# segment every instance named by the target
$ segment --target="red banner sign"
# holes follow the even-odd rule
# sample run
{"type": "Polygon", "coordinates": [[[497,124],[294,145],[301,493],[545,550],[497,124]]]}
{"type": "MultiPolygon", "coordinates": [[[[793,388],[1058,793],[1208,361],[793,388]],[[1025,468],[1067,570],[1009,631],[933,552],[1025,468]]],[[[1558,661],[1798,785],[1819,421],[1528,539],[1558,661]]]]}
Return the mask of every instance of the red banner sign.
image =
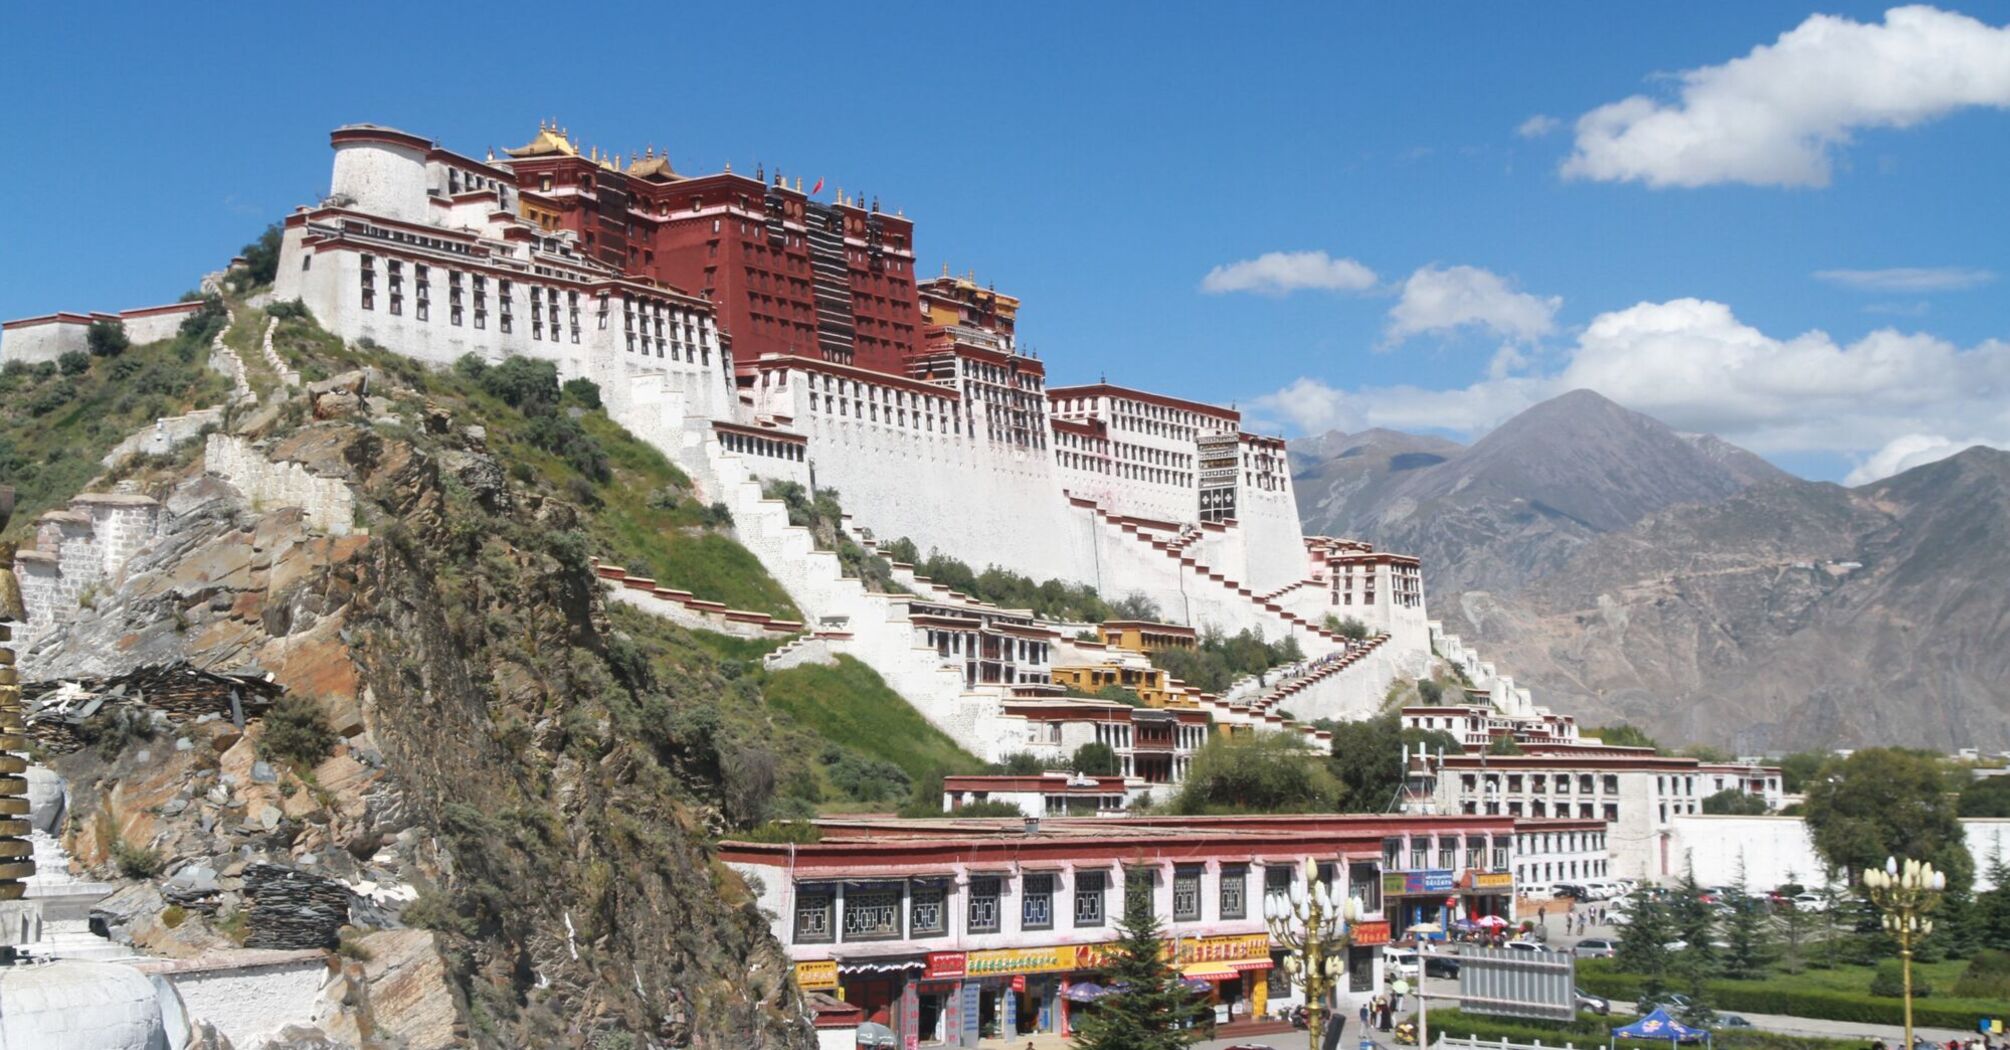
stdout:
{"type": "Polygon", "coordinates": [[[1351,938],[1350,943],[1356,946],[1370,946],[1391,943],[1391,926],[1387,921],[1358,922],[1350,927],[1351,938]]]}
{"type": "Polygon", "coordinates": [[[925,977],[930,979],[949,978],[957,978],[965,976],[967,955],[962,952],[931,952],[926,957],[925,977]]]}

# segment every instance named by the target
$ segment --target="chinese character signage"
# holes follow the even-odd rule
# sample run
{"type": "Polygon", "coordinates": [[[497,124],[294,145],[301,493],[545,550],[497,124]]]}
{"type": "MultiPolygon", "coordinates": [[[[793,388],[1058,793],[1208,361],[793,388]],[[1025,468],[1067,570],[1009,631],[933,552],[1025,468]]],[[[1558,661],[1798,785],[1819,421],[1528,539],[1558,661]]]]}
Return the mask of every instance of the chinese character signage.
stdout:
{"type": "Polygon", "coordinates": [[[1358,922],[1349,927],[1352,945],[1361,947],[1388,944],[1391,939],[1391,927],[1387,921],[1372,921],[1370,922],[1358,922]]]}
{"type": "Polygon", "coordinates": [[[799,989],[806,991],[835,989],[839,986],[837,962],[826,960],[798,962],[794,967],[794,974],[799,989]]]}
{"type": "Polygon", "coordinates": [[[932,952],[927,955],[926,962],[925,977],[931,979],[941,979],[962,977],[966,975],[967,956],[961,952],[932,952]]]}
{"type": "Polygon", "coordinates": [[[1455,872],[1449,869],[1428,869],[1418,871],[1385,873],[1383,877],[1384,896],[1398,896],[1449,892],[1456,888],[1455,872]]]}
{"type": "Polygon", "coordinates": [[[1507,890],[1513,888],[1513,874],[1508,872],[1482,873],[1475,872],[1468,875],[1470,888],[1477,890],[1485,890],[1492,889],[1507,890]]]}

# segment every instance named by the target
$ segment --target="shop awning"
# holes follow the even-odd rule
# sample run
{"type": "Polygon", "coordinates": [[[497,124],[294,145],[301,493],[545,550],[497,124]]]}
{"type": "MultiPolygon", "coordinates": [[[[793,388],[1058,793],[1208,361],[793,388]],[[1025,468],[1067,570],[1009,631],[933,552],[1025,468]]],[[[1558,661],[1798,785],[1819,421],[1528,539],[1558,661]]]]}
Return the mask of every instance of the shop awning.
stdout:
{"type": "Polygon", "coordinates": [[[1269,958],[1230,961],[1227,965],[1236,972],[1256,971],[1265,971],[1273,969],[1275,963],[1269,958]]]}
{"type": "MultiPolygon", "coordinates": [[[[1186,978],[1192,978],[1211,981],[1234,979],[1240,976],[1240,972],[1232,964],[1220,962],[1191,963],[1181,969],[1181,975],[1186,978]]],[[[1268,959],[1264,963],[1268,967],[1268,959]]]]}

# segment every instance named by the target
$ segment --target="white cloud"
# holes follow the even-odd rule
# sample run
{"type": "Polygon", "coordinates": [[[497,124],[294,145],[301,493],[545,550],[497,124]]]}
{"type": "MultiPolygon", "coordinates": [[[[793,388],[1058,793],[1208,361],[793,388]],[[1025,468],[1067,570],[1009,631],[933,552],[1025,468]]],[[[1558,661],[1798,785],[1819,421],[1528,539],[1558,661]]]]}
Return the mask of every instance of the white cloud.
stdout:
{"type": "Polygon", "coordinates": [[[1893,439],[1875,452],[1861,460],[1842,482],[1847,486],[1856,486],[1878,481],[1913,468],[1941,460],[1979,444],[2005,447],[2006,443],[1975,439],[1958,442],[1936,434],[1906,434],[1893,439]]]}
{"type": "Polygon", "coordinates": [[[1325,251],[1268,252],[1258,257],[1215,267],[1202,279],[1201,288],[1207,293],[1253,292],[1278,297],[1297,290],[1360,291],[1373,288],[1378,278],[1370,268],[1350,258],[1332,258],[1325,251]]]}
{"type": "Polygon", "coordinates": [[[1819,280],[1855,290],[1884,292],[1919,293],[1968,290],[1992,282],[1996,275],[1990,270],[1953,267],[1903,267],[1870,270],[1836,269],[1817,271],[1813,276],[1819,280]]]}
{"type": "Polygon", "coordinates": [[[1520,138],[1531,139],[1545,137],[1559,128],[1562,123],[1558,118],[1545,114],[1535,114],[1517,126],[1516,133],[1520,138]]]}
{"type": "Polygon", "coordinates": [[[1438,267],[1428,266],[1416,270],[1404,283],[1399,301],[1391,308],[1386,333],[1391,344],[1421,333],[1448,331],[1463,327],[1476,327],[1513,340],[1532,341],[1554,330],[1554,316],[1562,301],[1560,297],[1541,297],[1515,291],[1505,279],[1487,270],[1469,266],[1438,267]]]}
{"type": "Polygon", "coordinates": [[[1679,73],[1679,98],[1667,102],[1637,95],[1592,110],[1577,121],[1575,151],[1562,165],[1564,175],[1603,181],[1639,181],[1655,187],[1691,187],[1722,183],[1788,186],[1824,186],[1830,179],[1834,151],[1862,128],[1910,127],[1970,106],[2010,107],[2010,27],[1997,28],[1967,16],[1921,5],[1888,10],[1883,23],[1861,23],[1820,13],[1739,59],[1679,73]]]}
{"type": "Polygon", "coordinates": [[[1684,432],[1712,433],[1761,453],[1822,452],[1852,457],[1868,476],[1925,451],[1908,445],[1888,454],[1883,451],[1900,439],[1951,434],[2010,434],[2010,342],[1990,340],[1965,349],[1929,334],[1880,329],[1846,345],[1817,330],[1782,339],[1741,322],[1724,303],[1681,298],[1607,312],[1592,320],[1554,366],[1529,372],[1520,356],[1496,354],[1485,376],[1459,388],[1431,389],[1410,386],[1340,389],[1309,378],[1251,402],[1256,420],[1294,424],[1301,432],[1378,426],[1445,429],[1469,436],[1484,432],[1530,405],[1574,388],[1589,388],[1684,432]]]}

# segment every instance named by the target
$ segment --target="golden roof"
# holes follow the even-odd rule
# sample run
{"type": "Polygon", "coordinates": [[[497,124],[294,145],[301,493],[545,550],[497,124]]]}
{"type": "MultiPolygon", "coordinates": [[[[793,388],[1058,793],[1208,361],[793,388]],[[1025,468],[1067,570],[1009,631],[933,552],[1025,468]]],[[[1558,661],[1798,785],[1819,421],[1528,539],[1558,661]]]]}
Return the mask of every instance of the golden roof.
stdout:
{"type": "Polygon", "coordinates": [[[631,160],[626,169],[626,173],[630,176],[647,179],[677,180],[683,178],[673,170],[666,154],[660,155],[653,154],[653,148],[641,158],[631,160]]]}
{"type": "Polygon", "coordinates": [[[522,158],[557,155],[562,156],[578,156],[578,148],[567,139],[558,127],[540,122],[538,134],[528,145],[503,151],[512,158],[522,158]]]}

